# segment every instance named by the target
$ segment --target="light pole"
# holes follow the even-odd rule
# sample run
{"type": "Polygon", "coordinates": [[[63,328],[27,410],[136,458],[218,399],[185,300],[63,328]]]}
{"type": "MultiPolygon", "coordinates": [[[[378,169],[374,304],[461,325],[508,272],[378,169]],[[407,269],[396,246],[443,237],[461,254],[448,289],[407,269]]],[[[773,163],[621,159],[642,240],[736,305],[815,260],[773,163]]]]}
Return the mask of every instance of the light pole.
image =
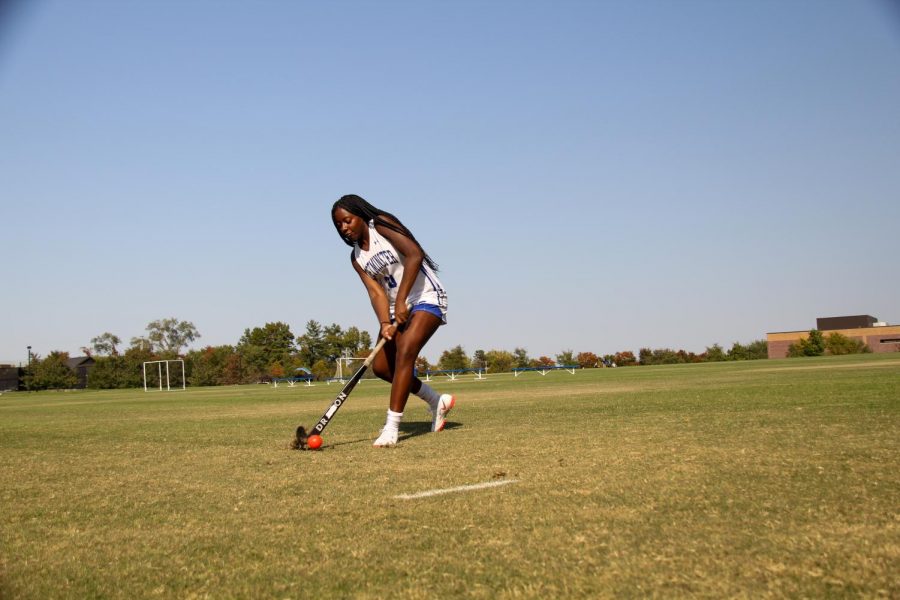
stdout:
{"type": "Polygon", "coordinates": [[[33,348],[29,345],[28,347],[27,345],[28,357],[28,366],[30,367],[32,360],[32,354],[31,349],[33,348]]]}

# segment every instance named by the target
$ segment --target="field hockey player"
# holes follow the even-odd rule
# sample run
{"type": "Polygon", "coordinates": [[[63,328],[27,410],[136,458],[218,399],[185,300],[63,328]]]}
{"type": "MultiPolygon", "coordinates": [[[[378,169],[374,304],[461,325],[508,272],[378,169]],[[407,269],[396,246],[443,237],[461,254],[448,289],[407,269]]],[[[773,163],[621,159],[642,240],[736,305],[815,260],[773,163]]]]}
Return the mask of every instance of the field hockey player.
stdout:
{"type": "Polygon", "coordinates": [[[373,371],[379,378],[391,383],[390,403],[384,427],[373,445],[377,447],[395,446],[398,440],[399,428],[410,392],[427,402],[432,415],[432,431],[437,432],[444,428],[446,416],[454,406],[455,398],[448,394],[440,394],[414,375],[415,361],[425,345],[439,327],[446,323],[447,295],[436,274],[437,266],[406,226],[395,216],[373,206],[358,195],[346,195],[333,204],[331,215],[335,228],[344,242],[353,248],[350,257],[352,266],[365,286],[380,326],[379,338],[387,339],[383,352],[377,355],[372,365],[373,371]]]}

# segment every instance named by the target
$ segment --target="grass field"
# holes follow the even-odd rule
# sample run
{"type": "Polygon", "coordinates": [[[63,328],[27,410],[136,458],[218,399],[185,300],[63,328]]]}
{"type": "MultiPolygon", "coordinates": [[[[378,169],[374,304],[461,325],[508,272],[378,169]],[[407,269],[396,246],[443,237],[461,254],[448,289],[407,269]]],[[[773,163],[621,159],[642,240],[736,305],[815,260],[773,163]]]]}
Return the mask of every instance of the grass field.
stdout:
{"type": "Polygon", "coordinates": [[[0,395],[0,597],[7,598],[241,598],[608,597],[681,596],[900,597],[900,355],[860,356],[577,371],[439,382],[438,388],[458,395],[446,432],[429,434],[424,402],[411,398],[398,448],[372,449],[387,406],[386,384],[363,381],[326,431],[324,451],[288,451],[293,427],[314,423],[338,391],[338,386],[205,388],[167,393],[139,391],[20,393],[0,395]],[[408,499],[400,495],[499,481],[508,485],[408,499]]]}

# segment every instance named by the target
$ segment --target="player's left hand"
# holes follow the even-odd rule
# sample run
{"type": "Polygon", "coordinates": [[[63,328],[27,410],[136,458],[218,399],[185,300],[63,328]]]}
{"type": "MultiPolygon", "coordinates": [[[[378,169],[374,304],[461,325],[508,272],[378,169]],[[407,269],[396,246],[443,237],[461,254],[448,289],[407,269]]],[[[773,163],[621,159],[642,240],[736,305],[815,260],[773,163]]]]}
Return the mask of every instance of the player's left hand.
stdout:
{"type": "Polygon", "coordinates": [[[395,322],[399,329],[408,322],[410,318],[410,310],[406,303],[402,303],[398,302],[395,306],[394,314],[395,322]]]}

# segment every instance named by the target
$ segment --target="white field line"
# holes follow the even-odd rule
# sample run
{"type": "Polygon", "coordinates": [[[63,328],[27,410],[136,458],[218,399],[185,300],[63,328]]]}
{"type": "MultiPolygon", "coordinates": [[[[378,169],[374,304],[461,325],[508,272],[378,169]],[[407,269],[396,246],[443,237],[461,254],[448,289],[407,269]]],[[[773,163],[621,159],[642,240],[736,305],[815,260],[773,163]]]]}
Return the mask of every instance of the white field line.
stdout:
{"type": "Polygon", "coordinates": [[[515,483],[519,480],[509,479],[511,480],[503,480],[487,482],[450,488],[430,490],[411,494],[403,494],[395,496],[396,499],[409,500],[435,496],[444,494],[461,492],[472,491],[501,486],[515,483]]]}

